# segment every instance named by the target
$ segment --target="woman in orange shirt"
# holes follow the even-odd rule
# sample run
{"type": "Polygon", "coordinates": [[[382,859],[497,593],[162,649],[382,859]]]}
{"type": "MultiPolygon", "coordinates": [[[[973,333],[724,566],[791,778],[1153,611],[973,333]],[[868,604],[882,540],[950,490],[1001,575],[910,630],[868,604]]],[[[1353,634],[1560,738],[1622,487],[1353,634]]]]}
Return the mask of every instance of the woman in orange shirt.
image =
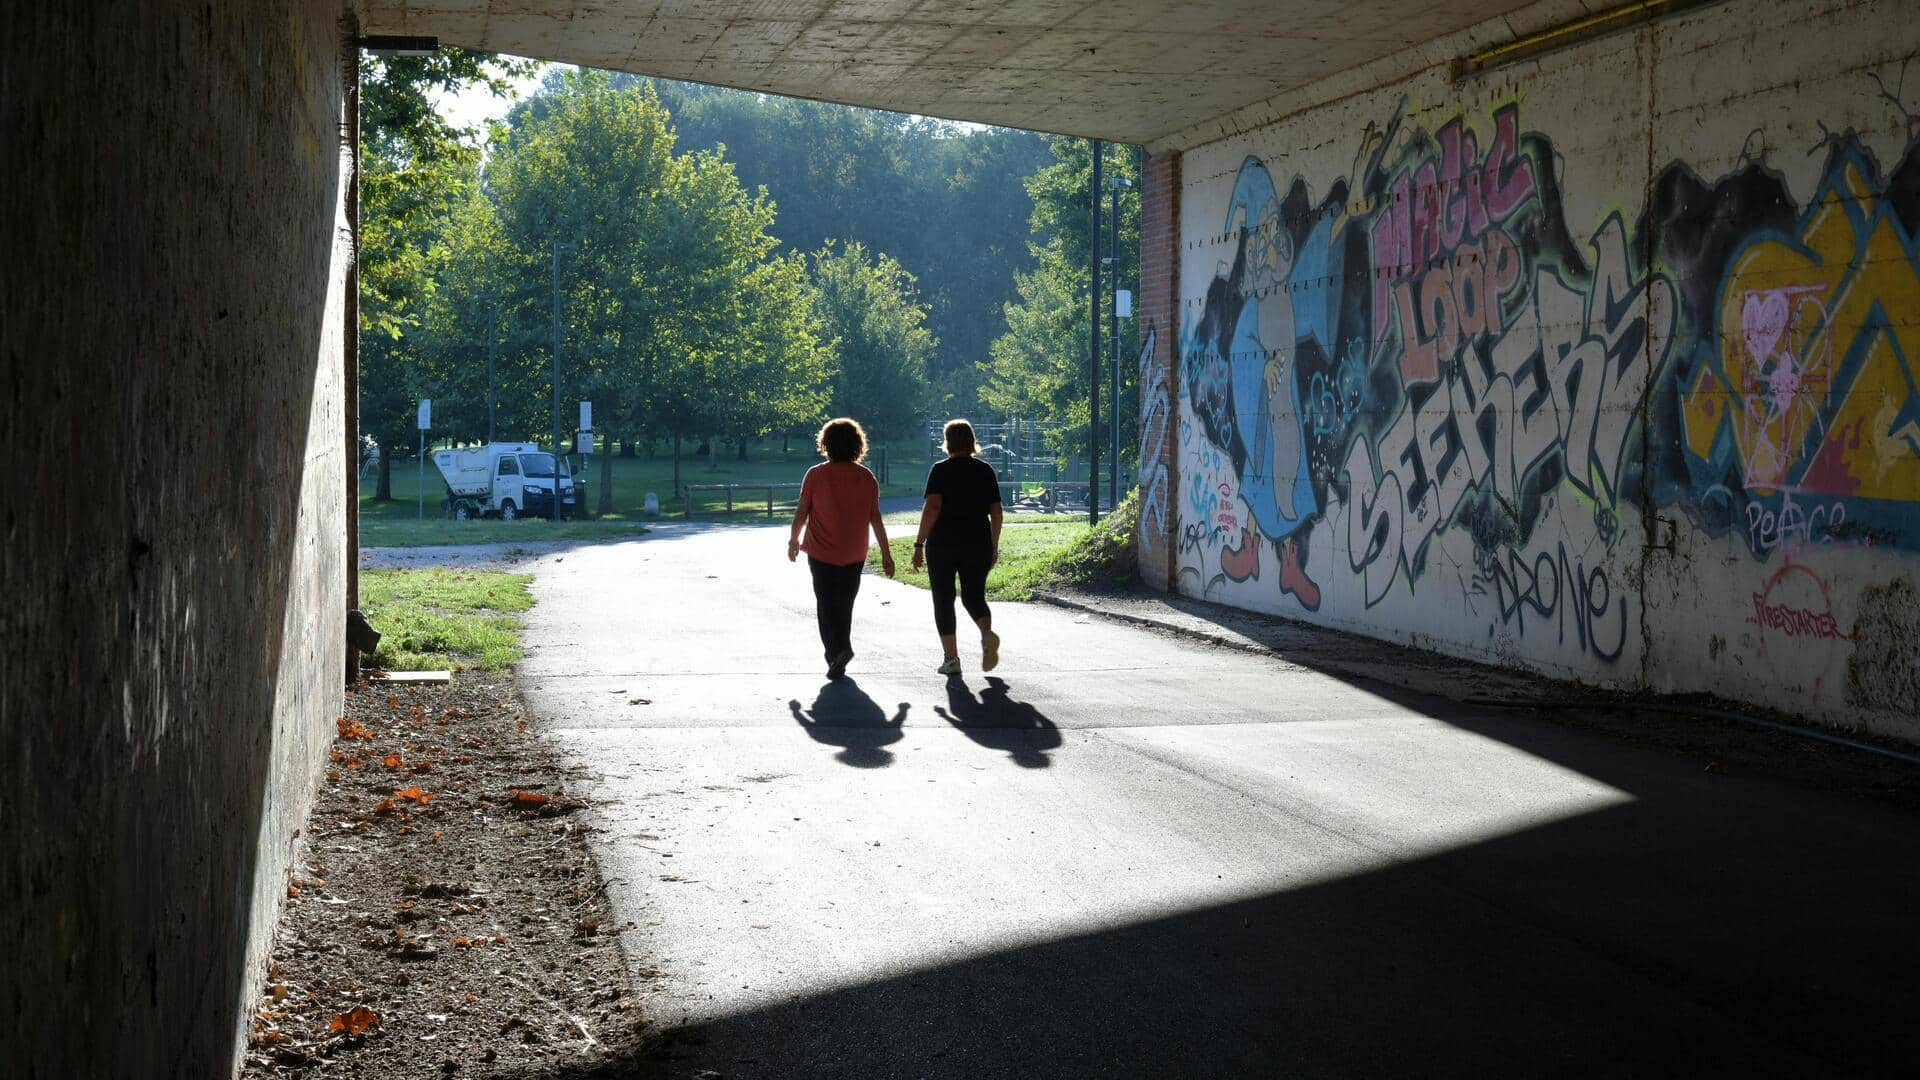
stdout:
{"type": "Polygon", "coordinates": [[[852,613],[868,551],[868,528],[882,550],[884,572],[891,578],[896,570],[878,503],[878,484],[872,473],[860,463],[866,453],[866,437],[860,425],[850,418],[836,418],[823,425],[816,442],[826,461],[807,471],[791,526],[787,557],[794,562],[802,550],[807,553],[816,599],[818,622],[830,679],[840,679],[854,655],[850,641],[852,613]]]}

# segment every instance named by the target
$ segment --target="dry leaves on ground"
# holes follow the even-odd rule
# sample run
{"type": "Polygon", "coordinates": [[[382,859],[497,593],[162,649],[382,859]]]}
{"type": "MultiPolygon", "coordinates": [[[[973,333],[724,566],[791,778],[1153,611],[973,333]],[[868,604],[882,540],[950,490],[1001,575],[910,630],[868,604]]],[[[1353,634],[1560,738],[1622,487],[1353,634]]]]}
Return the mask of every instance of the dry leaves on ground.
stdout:
{"type": "Polygon", "coordinates": [[[644,1025],[617,944],[599,876],[585,846],[580,800],[569,795],[554,760],[529,726],[510,677],[475,674],[444,686],[419,686],[397,693],[362,687],[350,693],[326,777],[305,831],[306,850],[288,885],[263,998],[253,1014],[243,1077],[374,1077],[543,1075],[636,1046],[644,1025]],[[431,789],[411,779],[431,776],[431,789]]]}

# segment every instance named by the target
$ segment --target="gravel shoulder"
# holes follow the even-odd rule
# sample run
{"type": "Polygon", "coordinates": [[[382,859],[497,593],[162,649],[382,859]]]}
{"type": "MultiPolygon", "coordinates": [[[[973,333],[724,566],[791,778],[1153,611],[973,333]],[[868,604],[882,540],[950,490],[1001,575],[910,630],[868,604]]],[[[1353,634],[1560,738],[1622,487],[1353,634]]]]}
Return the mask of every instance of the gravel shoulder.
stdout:
{"type": "Polygon", "coordinates": [[[612,1057],[645,1062],[646,1018],[618,945],[602,881],[584,842],[583,803],[534,729],[512,676],[469,672],[445,686],[394,687],[363,683],[346,695],[347,705],[281,912],[264,994],[250,1017],[250,1040],[241,1076],[256,1078],[335,1076],[377,1078],[550,1076],[612,1057]]]}

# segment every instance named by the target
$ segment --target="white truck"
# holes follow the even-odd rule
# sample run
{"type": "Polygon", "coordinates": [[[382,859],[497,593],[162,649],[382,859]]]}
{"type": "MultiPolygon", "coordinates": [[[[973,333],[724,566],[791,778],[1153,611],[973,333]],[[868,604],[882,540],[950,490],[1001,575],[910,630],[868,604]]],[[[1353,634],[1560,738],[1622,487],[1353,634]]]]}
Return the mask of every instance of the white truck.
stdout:
{"type": "Polygon", "coordinates": [[[445,503],[449,516],[461,520],[493,515],[508,521],[523,517],[552,517],[556,485],[562,518],[575,516],[584,505],[584,484],[575,484],[563,456],[558,460],[536,444],[495,442],[479,446],[436,451],[431,456],[447,487],[445,503]]]}

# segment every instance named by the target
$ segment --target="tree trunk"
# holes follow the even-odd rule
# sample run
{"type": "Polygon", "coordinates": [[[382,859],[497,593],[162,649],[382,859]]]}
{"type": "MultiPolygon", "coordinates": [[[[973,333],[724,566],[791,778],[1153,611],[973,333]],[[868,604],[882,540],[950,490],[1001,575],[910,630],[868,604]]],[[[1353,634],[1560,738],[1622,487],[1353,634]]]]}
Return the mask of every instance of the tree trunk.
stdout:
{"type": "Polygon", "coordinates": [[[782,456],[783,460],[790,454],[790,433],[783,433],[782,438],[782,456]]]}
{"type": "Polygon", "coordinates": [[[375,501],[392,501],[391,464],[392,447],[383,441],[378,448],[379,457],[375,501]]]}
{"type": "Polygon", "coordinates": [[[741,462],[745,462],[749,461],[748,446],[749,439],[743,435],[738,442],[738,453],[737,460],[741,462]]]}
{"type": "Polygon", "coordinates": [[[636,456],[632,438],[627,438],[620,441],[620,456],[624,458],[632,458],[636,456]]]}
{"type": "MultiPolygon", "coordinates": [[[[599,491],[596,503],[596,512],[601,515],[611,514],[613,510],[613,454],[604,452],[601,456],[599,491]]],[[[626,444],[630,448],[630,442],[626,444]]]]}
{"type": "Polygon", "coordinates": [[[673,497],[677,500],[682,495],[681,484],[680,461],[681,437],[676,434],[672,437],[673,451],[673,497]]]}

